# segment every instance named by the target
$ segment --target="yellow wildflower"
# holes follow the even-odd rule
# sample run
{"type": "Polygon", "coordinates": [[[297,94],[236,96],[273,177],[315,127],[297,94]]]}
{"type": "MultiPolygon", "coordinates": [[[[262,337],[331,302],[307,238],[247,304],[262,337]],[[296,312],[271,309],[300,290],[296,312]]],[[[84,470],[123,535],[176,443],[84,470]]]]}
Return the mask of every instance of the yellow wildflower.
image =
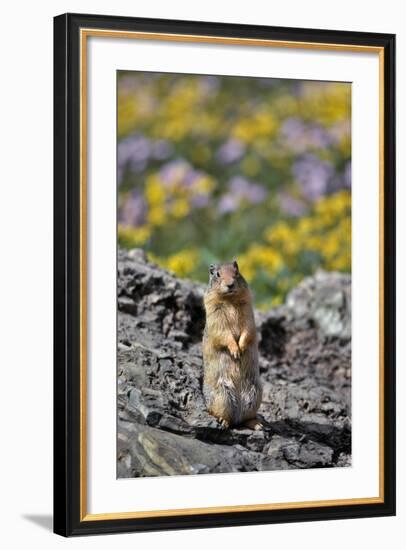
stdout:
{"type": "Polygon", "coordinates": [[[145,243],[150,237],[151,233],[151,229],[146,225],[138,227],[126,226],[119,224],[118,229],[118,238],[120,243],[128,248],[130,248],[145,244],[145,243]]]}
{"type": "Polygon", "coordinates": [[[180,277],[185,277],[192,273],[195,268],[198,261],[198,254],[196,250],[192,248],[188,249],[184,249],[174,254],[162,262],[165,267],[180,277]]]}
{"type": "Polygon", "coordinates": [[[189,204],[187,200],[183,198],[178,198],[180,199],[175,200],[172,205],[171,212],[175,218],[182,218],[186,216],[189,212],[190,210],[189,204]]]}
{"type": "Polygon", "coordinates": [[[145,188],[145,195],[146,199],[151,206],[164,203],[165,197],[165,191],[159,178],[158,175],[155,174],[148,177],[146,181],[145,188]]]}
{"type": "Polygon", "coordinates": [[[195,182],[194,186],[194,190],[195,190],[199,193],[209,193],[215,188],[216,184],[213,178],[210,177],[205,175],[206,176],[199,177],[199,179],[195,182]]]}
{"type": "Polygon", "coordinates": [[[164,224],[166,222],[167,218],[165,208],[161,206],[154,206],[150,208],[148,215],[148,219],[151,224],[155,226],[159,226],[164,224]]]}

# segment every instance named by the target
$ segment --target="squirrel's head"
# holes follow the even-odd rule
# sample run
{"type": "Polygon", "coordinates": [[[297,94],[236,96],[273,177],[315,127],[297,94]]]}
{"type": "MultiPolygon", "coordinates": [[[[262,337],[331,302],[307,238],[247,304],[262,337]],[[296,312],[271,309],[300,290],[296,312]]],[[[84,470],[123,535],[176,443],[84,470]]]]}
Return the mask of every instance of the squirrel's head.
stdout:
{"type": "Polygon", "coordinates": [[[211,264],[209,268],[209,288],[226,297],[229,296],[236,296],[247,290],[247,283],[239,271],[237,260],[232,261],[234,262],[218,264],[211,264]]]}

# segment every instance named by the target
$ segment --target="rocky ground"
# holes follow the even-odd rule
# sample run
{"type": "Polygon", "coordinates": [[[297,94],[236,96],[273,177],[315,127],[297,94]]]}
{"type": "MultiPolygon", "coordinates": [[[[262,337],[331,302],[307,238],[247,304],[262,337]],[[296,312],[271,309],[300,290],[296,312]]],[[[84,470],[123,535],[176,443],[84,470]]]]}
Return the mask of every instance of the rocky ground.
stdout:
{"type": "Polygon", "coordinates": [[[181,280],[147,261],[142,250],[120,251],[118,266],[118,477],[129,477],[344,466],[351,465],[351,279],[349,275],[321,272],[303,281],[289,294],[285,305],[264,313],[256,312],[259,343],[261,376],[264,387],[263,402],[259,411],[264,427],[259,431],[244,429],[224,429],[207,413],[201,389],[203,376],[201,346],[204,315],[202,300],[204,286],[185,280],[181,280]]]}

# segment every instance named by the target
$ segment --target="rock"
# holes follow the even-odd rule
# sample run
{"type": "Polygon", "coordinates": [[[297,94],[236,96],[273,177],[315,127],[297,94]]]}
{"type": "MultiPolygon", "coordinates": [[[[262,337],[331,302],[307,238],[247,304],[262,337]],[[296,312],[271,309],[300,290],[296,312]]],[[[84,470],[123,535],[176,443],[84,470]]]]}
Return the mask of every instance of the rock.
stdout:
{"type": "Polygon", "coordinates": [[[287,305],[297,319],[313,322],[323,335],[347,339],[351,338],[351,278],[349,274],[318,272],[314,277],[305,279],[294,289],[290,292],[287,298],[287,305]]]}
{"type": "Polygon", "coordinates": [[[260,457],[244,448],[231,446],[205,443],[195,439],[191,439],[153,428],[148,428],[136,423],[121,422],[118,443],[118,477],[129,477],[191,474],[242,471],[251,471],[260,457]]]}
{"type": "Polygon", "coordinates": [[[223,429],[207,411],[202,393],[203,374],[201,348],[202,331],[204,326],[203,285],[176,277],[147,260],[143,251],[135,249],[128,252],[119,249],[118,267],[118,477],[133,477],[302,468],[343,467],[351,465],[351,280],[349,275],[321,272],[304,280],[289,293],[286,304],[265,313],[255,311],[259,342],[261,379],[264,385],[264,397],[259,413],[263,426],[258,432],[243,428],[223,429]]]}

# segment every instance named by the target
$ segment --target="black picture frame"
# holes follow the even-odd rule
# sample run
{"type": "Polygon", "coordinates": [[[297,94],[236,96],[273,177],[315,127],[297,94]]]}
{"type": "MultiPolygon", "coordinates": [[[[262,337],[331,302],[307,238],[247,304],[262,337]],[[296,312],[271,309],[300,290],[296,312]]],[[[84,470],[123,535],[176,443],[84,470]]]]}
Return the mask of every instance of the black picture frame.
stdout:
{"type": "Polygon", "coordinates": [[[395,36],[391,34],[271,27],[261,26],[73,14],[64,14],[54,18],[54,532],[64,536],[170,529],[198,528],[384,516],[395,515],[395,226],[395,36]],[[80,408],[81,381],[80,374],[80,188],[80,28],[208,36],[289,41],[300,43],[333,44],[348,44],[381,48],[384,56],[383,154],[384,202],[383,250],[384,264],[383,312],[384,378],[383,422],[384,434],[384,490],[382,502],[375,503],[251,511],[235,511],[212,514],[179,515],[168,517],[87,520],[80,515],[81,435],[80,408]]]}

